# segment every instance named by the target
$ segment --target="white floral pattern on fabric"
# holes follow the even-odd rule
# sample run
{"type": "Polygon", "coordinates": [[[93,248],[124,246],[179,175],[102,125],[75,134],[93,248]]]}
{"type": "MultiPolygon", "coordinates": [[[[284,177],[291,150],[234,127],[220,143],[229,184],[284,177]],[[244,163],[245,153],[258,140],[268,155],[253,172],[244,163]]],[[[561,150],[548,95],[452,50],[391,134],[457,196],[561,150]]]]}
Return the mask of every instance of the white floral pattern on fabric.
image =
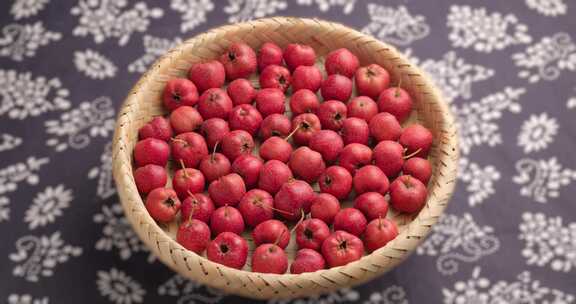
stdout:
{"type": "Polygon", "coordinates": [[[4,221],[8,221],[10,218],[10,205],[9,207],[10,202],[9,198],[5,196],[0,196],[0,223],[4,221]]]}
{"type": "Polygon", "coordinates": [[[26,18],[36,15],[43,10],[45,6],[49,3],[49,0],[15,0],[11,7],[10,12],[13,16],[15,20],[26,18]]]}
{"type": "Polygon", "coordinates": [[[568,99],[566,103],[566,107],[569,109],[573,109],[576,108],[576,97],[571,97],[573,98],[568,99]]]}
{"type": "Polygon", "coordinates": [[[16,61],[22,61],[27,57],[34,57],[38,48],[50,44],[51,42],[61,40],[62,34],[57,32],[53,32],[45,29],[41,21],[39,21],[33,24],[11,24],[7,25],[2,29],[2,33],[0,39],[0,57],[7,57],[16,61]]]}
{"type": "Polygon", "coordinates": [[[417,254],[438,257],[436,261],[436,265],[439,272],[445,275],[451,275],[455,273],[459,270],[459,263],[471,263],[479,261],[483,257],[495,253],[500,247],[500,241],[495,235],[493,227],[487,226],[480,226],[476,223],[471,214],[465,213],[461,215],[446,214],[441,217],[439,222],[433,228],[433,233],[428,237],[424,243],[417,248],[417,254]]]}
{"type": "Polygon", "coordinates": [[[472,207],[479,205],[495,193],[494,184],[500,179],[501,175],[499,171],[494,166],[490,165],[483,167],[471,161],[465,157],[461,157],[459,161],[459,172],[458,179],[467,184],[465,190],[469,193],[468,200],[468,204],[472,207]]]}
{"type": "Polygon", "coordinates": [[[180,29],[182,33],[195,29],[199,25],[206,22],[207,18],[206,15],[214,9],[214,5],[211,0],[171,0],[170,8],[180,13],[181,14],[182,22],[180,26],[180,29]]]}
{"type": "Polygon", "coordinates": [[[525,256],[527,265],[536,265],[541,267],[548,266],[555,271],[568,272],[576,268],[576,222],[570,223],[564,226],[561,217],[548,217],[542,213],[535,213],[525,212],[522,216],[522,221],[519,226],[520,233],[518,238],[524,241],[525,245],[522,251],[522,256],[525,256]]]}
{"type": "Polygon", "coordinates": [[[14,149],[22,144],[22,138],[6,133],[0,133],[0,152],[3,152],[8,151],[14,149]]]}
{"type": "Polygon", "coordinates": [[[267,304],[325,304],[348,303],[356,303],[360,298],[360,294],[356,290],[348,288],[342,288],[335,292],[318,296],[304,298],[300,298],[291,300],[269,300],[267,304]]]}
{"type": "Polygon", "coordinates": [[[363,28],[362,32],[366,33],[375,37],[380,40],[397,45],[407,45],[417,40],[425,38],[430,32],[430,27],[426,22],[426,18],[422,15],[412,15],[405,6],[391,7],[384,6],[372,3],[367,4],[368,13],[370,17],[370,23],[363,28]]]}
{"type": "Polygon", "coordinates": [[[157,291],[159,295],[177,297],[176,304],[187,304],[191,303],[198,304],[212,304],[220,302],[224,298],[225,294],[217,290],[187,279],[179,275],[175,275],[159,286],[157,291]]]}
{"type": "Polygon", "coordinates": [[[77,70],[81,72],[85,75],[91,78],[95,79],[99,79],[112,78],[116,75],[117,69],[116,65],[112,61],[101,54],[91,49],[87,49],[83,51],[76,51],[74,54],[74,63],[77,70]]]}
{"type": "Polygon", "coordinates": [[[452,105],[452,110],[456,117],[457,123],[459,127],[460,147],[463,154],[468,154],[472,147],[486,144],[490,146],[494,146],[501,143],[502,141],[497,120],[501,119],[504,111],[508,111],[512,113],[517,113],[521,111],[521,104],[516,101],[527,91],[523,88],[513,88],[507,87],[503,90],[484,97],[480,100],[475,102],[466,103],[462,105],[452,105]]]}
{"type": "Polygon", "coordinates": [[[526,79],[531,83],[535,83],[541,80],[551,81],[557,79],[563,70],[576,71],[576,45],[569,34],[563,32],[559,32],[551,36],[545,36],[538,42],[527,47],[524,52],[514,53],[511,57],[514,61],[515,65],[521,68],[517,75],[521,78],[526,79]]]}
{"type": "Polygon", "coordinates": [[[88,175],[88,179],[97,179],[97,188],[96,195],[102,199],[106,199],[116,194],[116,190],[115,185],[112,174],[112,142],[110,142],[105,145],[104,150],[100,158],[100,166],[96,166],[89,170],[88,175]]]}
{"type": "Polygon", "coordinates": [[[371,294],[367,301],[364,302],[364,304],[409,304],[406,291],[401,286],[393,285],[381,291],[378,291],[371,294]]]}
{"type": "Polygon", "coordinates": [[[63,210],[69,207],[70,203],[73,199],[73,194],[70,189],[66,189],[64,185],[61,184],[55,187],[48,186],[43,191],[38,193],[30,206],[26,211],[24,219],[24,222],[28,223],[29,229],[32,230],[36,228],[41,227],[54,222],[56,218],[63,215],[63,210]]]}
{"type": "Polygon", "coordinates": [[[101,43],[110,38],[117,38],[119,46],[123,46],[127,44],[132,34],[136,32],[145,32],[150,24],[150,19],[157,19],[163,16],[163,10],[159,8],[150,8],[143,2],[136,2],[132,8],[127,8],[128,1],[124,0],[119,1],[109,0],[79,0],[78,4],[71,9],[71,14],[78,17],[78,24],[73,30],[72,35],[84,37],[89,35],[93,37],[95,43],[101,43]]]}
{"type": "Polygon", "coordinates": [[[559,15],[565,15],[567,11],[567,6],[563,0],[525,0],[525,3],[529,8],[534,10],[543,15],[548,16],[555,17],[559,15]]]}
{"type": "Polygon", "coordinates": [[[49,162],[49,158],[39,158],[32,156],[25,159],[27,161],[15,163],[4,168],[0,169],[0,196],[18,190],[18,183],[25,182],[30,185],[34,185],[38,184],[39,180],[38,174],[41,167],[49,162]]]}
{"type": "Polygon", "coordinates": [[[316,4],[321,12],[326,12],[333,7],[338,7],[338,6],[342,7],[342,12],[347,15],[351,13],[354,9],[357,0],[297,0],[297,3],[300,5],[310,6],[316,4]]]}
{"type": "Polygon", "coordinates": [[[37,77],[33,77],[30,72],[21,72],[13,70],[0,70],[0,116],[7,114],[8,118],[21,120],[30,116],[34,117],[50,111],[63,110],[70,108],[70,102],[68,99],[69,91],[62,87],[61,81],[57,78],[48,79],[42,76],[37,77]]]}
{"type": "Polygon", "coordinates": [[[15,294],[10,294],[7,299],[7,304],[49,304],[49,298],[47,297],[33,297],[32,295],[28,294],[21,294],[23,295],[15,294]]]}
{"type": "Polygon", "coordinates": [[[544,149],[554,141],[554,138],[558,132],[559,126],[556,119],[552,117],[548,117],[547,113],[541,113],[540,115],[532,114],[522,125],[521,130],[518,136],[518,146],[522,147],[525,153],[536,152],[544,149]]]}
{"type": "Polygon", "coordinates": [[[33,282],[38,282],[41,277],[51,277],[54,273],[54,268],[59,264],[65,263],[72,257],[79,257],[82,253],[82,248],[65,244],[60,235],[60,232],[56,232],[49,236],[43,235],[39,237],[32,235],[24,236],[17,240],[15,244],[17,252],[9,254],[9,259],[13,262],[18,264],[14,267],[12,272],[15,277],[22,277],[28,281],[33,282]]]}
{"type": "Polygon", "coordinates": [[[46,141],[47,146],[53,147],[56,151],[60,152],[69,148],[78,149],[84,148],[91,143],[91,138],[98,137],[108,137],[112,132],[114,128],[114,119],[115,111],[112,102],[109,97],[101,96],[90,102],[83,102],[77,107],[69,111],[62,114],[58,120],[49,120],[45,122],[46,133],[53,136],[46,141]]]}
{"type": "Polygon", "coordinates": [[[452,43],[452,47],[468,48],[472,47],[475,51],[487,53],[497,50],[501,50],[513,45],[530,43],[532,39],[527,33],[528,27],[524,24],[520,23],[515,15],[511,14],[504,15],[500,12],[496,12],[488,13],[485,8],[474,8],[467,6],[452,5],[447,16],[447,25],[451,30],[448,37],[452,43]]]}
{"type": "Polygon", "coordinates": [[[116,269],[116,268],[112,268],[108,271],[98,271],[96,284],[102,296],[107,297],[112,302],[119,304],[123,304],[142,303],[146,292],[139,283],[122,271],[116,269]]]}
{"type": "Polygon", "coordinates": [[[574,180],[576,180],[576,171],[568,168],[563,168],[558,162],[555,156],[547,160],[544,159],[536,160],[528,158],[520,159],[516,164],[517,175],[512,178],[513,182],[522,186],[520,189],[520,195],[530,197],[536,202],[543,203],[547,203],[549,198],[559,198],[561,187],[569,185],[574,180]]]}
{"type": "Polygon", "coordinates": [[[224,12],[229,15],[228,22],[235,23],[276,14],[281,11],[286,9],[288,5],[286,1],[282,0],[228,0],[228,5],[223,8],[224,12]]]}
{"type": "Polygon", "coordinates": [[[134,73],[144,73],[154,61],[170,49],[174,47],[182,42],[181,38],[168,39],[164,38],[156,37],[148,35],[144,35],[143,39],[144,55],[128,65],[128,71],[134,73]]]}
{"type": "Polygon", "coordinates": [[[539,280],[532,279],[530,272],[525,271],[517,276],[517,280],[512,282],[503,281],[491,282],[488,278],[480,277],[481,268],[477,267],[473,270],[471,278],[466,281],[457,281],[452,289],[443,288],[442,292],[445,304],[460,304],[471,303],[478,304],[501,303],[529,304],[538,303],[560,303],[564,304],[573,303],[574,296],[553,288],[546,287],[541,285],[539,280]]]}

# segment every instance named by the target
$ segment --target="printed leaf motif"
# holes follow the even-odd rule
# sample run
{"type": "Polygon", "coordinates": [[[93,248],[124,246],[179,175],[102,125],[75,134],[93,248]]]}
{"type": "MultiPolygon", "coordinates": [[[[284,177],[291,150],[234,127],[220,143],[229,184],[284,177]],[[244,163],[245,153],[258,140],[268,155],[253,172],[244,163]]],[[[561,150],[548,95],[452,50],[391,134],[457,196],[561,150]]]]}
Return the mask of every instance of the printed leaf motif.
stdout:
{"type": "Polygon", "coordinates": [[[38,184],[39,180],[38,172],[42,166],[49,162],[49,158],[37,158],[33,156],[27,158],[26,162],[21,162],[10,165],[4,168],[0,169],[0,196],[18,190],[18,183],[25,182],[31,185],[35,185],[38,184]]]}
{"type": "Polygon", "coordinates": [[[466,157],[461,157],[459,163],[459,173],[458,178],[467,184],[465,190],[469,193],[468,200],[468,204],[473,207],[482,203],[488,198],[494,194],[495,194],[494,183],[500,179],[501,175],[499,171],[495,167],[490,165],[483,167],[473,162],[469,161],[466,157]]]}
{"type": "Polygon", "coordinates": [[[112,142],[110,142],[105,145],[104,150],[100,158],[100,166],[94,167],[88,172],[88,179],[97,179],[97,196],[102,199],[106,199],[116,194],[116,190],[112,174],[112,142]]]}
{"type": "Polygon", "coordinates": [[[26,18],[37,15],[41,11],[43,10],[50,0],[15,0],[11,6],[10,13],[13,15],[15,20],[26,18]]]}
{"type": "Polygon", "coordinates": [[[228,22],[235,23],[249,20],[257,18],[261,18],[269,15],[278,14],[278,12],[287,9],[287,2],[280,0],[228,0],[228,5],[224,7],[223,11],[229,15],[228,22]]]}
{"type": "Polygon", "coordinates": [[[342,7],[342,12],[347,15],[351,13],[354,9],[355,3],[356,5],[356,0],[296,0],[299,5],[311,6],[316,4],[321,12],[325,12],[329,10],[333,7],[342,7]]]}
{"type": "Polygon", "coordinates": [[[8,296],[7,303],[10,304],[48,304],[49,302],[49,298],[47,297],[33,297],[32,295],[28,294],[21,294],[23,295],[15,294],[11,294],[8,296]]]}
{"type": "Polygon", "coordinates": [[[368,300],[363,303],[365,304],[409,304],[406,291],[401,286],[393,285],[381,291],[378,291],[371,294],[368,300]]]}
{"type": "Polygon", "coordinates": [[[383,6],[371,3],[366,6],[371,22],[361,30],[363,32],[369,34],[380,40],[397,45],[407,45],[417,40],[422,39],[428,35],[430,31],[429,25],[426,22],[426,18],[422,15],[412,15],[405,6],[391,7],[383,6]]]}
{"type": "Polygon", "coordinates": [[[0,196],[0,223],[4,221],[8,221],[10,218],[10,202],[9,198],[4,196],[0,196]]]}
{"type": "Polygon", "coordinates": [[[156,37],[148,35],[144,35],[143,39],[143,43],[145,54],[135,61],[131,63],[128,67],[128,71],[132,73],[144,73],[155,60],[169,50],[182,42],[181,38],[168,39],[156,37]]]}
{"type": "Polygon", "coordinates": [[[10,24],[5,26],[2,30],[0,38],[0,57],[7,57],[15,61],[22,61],[28,57],[34,57],[38,48],[50,44],[51,42],[60,40],[62,37],[62,33],[53,32],[45,29],[42,22],[40,21],[33,24],[10,24]]]}
{"type": "Polygon", "coordinates": [[[0,133],[0,152],[3,152],[8,151],[14,149],[22,144],[22,138],[6,133],[0,133]]]}
{"type": "Polygon", "coordinates": [[[177,297],[176,304],[186,304],[190,303],[201,304],[212,304],[220,302],[224,298],[225,294],[215,289],[198,284],[179,275],[175,275],[158,287],[158,295],[177,297]]]}
{"type": "Polygon", "coordinates": [[[565,15],[567,11],[567,6],[564,2],[564,0],[525,0],[525,4],[531,9],[536,11],[541,14],[547,16],[555,17],[559,15],[565,15]]]}
{"type": "Polygon", "coordinates": [[[211,0],[171,0],[170,8],[181,14],[182,22],[180,26],[180,29],[182,33],[192,30],[201,24],[206,22],[206,15],[214,9],[214,5],[211,0]]]}
{"type": "Polygon", "coordinates": [[[561,187],[569,185],[574,180],[576,180],[576,171],[567,168],[563,168],[558,162],[555,156],[547,160],[536,160],[528,158],[520,159],[516,164],[517,175],[513,176],[512,180],[517,184],[522,185],[519,192],[523,196],[530,197],[535,201],[541,203],[547,203],[549,198],[555,198],[559,197],[561,187]]]}

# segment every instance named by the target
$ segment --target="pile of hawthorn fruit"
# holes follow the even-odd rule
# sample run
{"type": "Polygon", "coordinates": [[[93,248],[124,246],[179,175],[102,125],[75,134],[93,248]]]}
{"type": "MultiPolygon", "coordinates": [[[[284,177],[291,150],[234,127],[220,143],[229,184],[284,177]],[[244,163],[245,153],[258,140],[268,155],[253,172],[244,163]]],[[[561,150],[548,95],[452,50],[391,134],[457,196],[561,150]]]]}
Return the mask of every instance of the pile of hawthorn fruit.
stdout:
{"type": "Polygon", "coordinates": [[[346,48],[334,50],[325,57],[324,73],[317,67],[315,50],[308,45],[290,44],[283,50],[274,43],[264,43],[258,53],[244,43],[235,43],[217,60],[195,64],[189,70],[188,77],[169,80],[162,94],[163,105],[170,113],[168,117],[157,116],[141,128],[134,152],[136,186],[145,199],[145,205],[149,213],[157,222],[166,223],[178,220],[177,242],[187,249],[206,256],[211,261],[239,269],[244,268],[249,252],[247,240],[241,236],[247,226],[252,228],[251,236],[256,247],[251,256],[251,271],[282,274],[288,270],[288,260],[285,249],[294,233],[298,249],[289,271],[295,274],[344,265],[361,258],[365,251],[370,252],[382,247],[397,236],[398,230],[394,222],[386,218],[390,204],[398,213],[418,212],[425,204],[432,169],[427,157],[432,141],[432,133],[420,124],[401,125],[411,114],[413,103],[411,96],[399,86],[390,87],[390,73],[375,63],[360,68],[358,58],[346,48]],[[170,159],[177,168],[169,186],[166,166],[170,159]],[[341,208],[340,201],[354,198],[353,208],[341,208]],[[248,78],[258,72],[259,88],[255,88],[248,78]],[[290,232],[285,222],[296,223],[290,232]],[[312,188],[318,183],[319,194],[312,188]],[[288,103],[291,117],[285,111],[288,103]],[[256,153],[256,142],[261,143],[256,153]]]}

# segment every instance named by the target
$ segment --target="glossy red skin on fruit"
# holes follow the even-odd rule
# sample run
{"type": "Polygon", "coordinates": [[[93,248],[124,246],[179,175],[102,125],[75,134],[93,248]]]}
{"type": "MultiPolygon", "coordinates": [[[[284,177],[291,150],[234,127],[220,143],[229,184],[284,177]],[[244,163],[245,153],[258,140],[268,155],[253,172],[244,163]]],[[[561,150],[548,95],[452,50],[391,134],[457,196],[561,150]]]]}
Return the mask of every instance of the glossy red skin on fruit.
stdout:
{"type": "Polygon", "coordinates": [[[261,223],[274,217],[273,202],[273,197],[267,192],[263,190],[259,189],[252,189],[246,193],[240,201],[238,208],[243,217],[246,224],[251,227],[254,227],[261,223]]]}
{"type": "Polygon", "coordinates": [[[319,179],[319,183],[320,191],[324,193],[328,193],[333,195],[339,199],[343,199],[347,198],[352,188],[352,184],[353,180],[352,175],[344,168],[340,166],[331,166],[326,169],[319,179]]]}
{"type": "Polygon", "coordinates": [[[383,112],[377,114],[370,120],[369,125],[370,135],[378,142],[386,140],[396,141],[401,136],[402,132],[402,128],[400,124],[394,116],[389,113],[383,112]]]}
{"type": "Polygon", "coordinates": [[[396,177],[400,172],[403,166],[404,162],[403,147],[399,143],[392,141],[382,141],[376,145],[373,151],[373,156],[375,165],[379,167],[384,173],[387,177],[392,178],[396,177]]]}
{"type": "Polygon", "coordinates": [[[362,241],[357,237],[345,231],[336,231],[328,237],[324,242],[322,246],[322,254],[326,261],[329,267],[338,267],[360,259],[363,255],[364,247],[362,241]]]}
{"type": "Polygon", "coordinates": [[[138,191],[142,194],[147,194],[152,190],[156,188],[165,187],[167,180],[167,173],[164,167],[157,165],[149,164],[138,168],[134,172],[134,178],[138,191]]]}
{"type": "Polygon", "coordinates": [[[354,175],[358,169],[362,167],[371,163],[373,154],[372,150],[368,146],[356,143],[352,143],[345,146],[342,150],[339,156],[339,165],[348,170],[350,174],[354,175]]]}
{"type": "Polygon", "coordinates": [[[398,230],[395,223],[389,220],[384,218],[380,219],[377,218],[368,223],[363,237],[365,246],[367,251],[373,251],[378,249],[384,246],[398,235],[398,230]]]}
{"type": "Polygon", "coordinates": [[[265,163],[261,169],[259,175],[258,183],[258,187],[268,192],[273,195],[279,191],[281,186],[293,177],[292,173],[289,167],[284,163],[277,160],[270,160],[265,163]]]}
{"type": "Polygon", "coordinates": [[[294,175],[303,180],[309,183],[315,182],[325,170],[325,164],[320,153],[316,152],[305,146],[298,148],[293,152],[291,156],[288,164],[294,175]]]}
{"type": "Polygon", "coordinates": [[[341,209],[335,217],[333,223],[335,231],[342,230],[352,234],[356,236],[360,236],[364,231],[366,227],[367,223],[367,219],[360,210],[353,208],[345,208],[341,209]]]}
{"type": "Polygon", "coordinates": [[[191,81],[187,79],[183,78],[175,78],[168,81],[163,91],[162,98],[164,107],[170,111],[184,105],[191,106],[195,105],[199,99],[198,91],[196,85],[191,81]]]}
{"type": "Polygon", "coordinates": [[[182,200],[188,196],[188,192],[193,193],[198,193],[203,191],[205,186],[205,178],[200,170],[192,168],[184,168],[176,171],[172,180],[172,185],[178,196],[182,200]]]}
{"type": "Polygon", "coordinates": [[[229,127],[228,122],[220,118],[212,118],[204,121],[201,127],[201,133],[205,138],[209,149],[213,149],[215,144],[222,141],[223,137],[230,131],[229,127]]]}
{"type": "Polygon", "coordinates": [[[296,254],[296,256],[290,267],[290,273],[295,274],[310,272],[314,272],[325,268],[325,261],[321,254],[314,250],[305,248],[306,249],[300,249],[296,254]]]}
{"type": "Polygon", "coordinates": [[[160,140],[167,141],[173,136],[173,132],[172,128],[168,119],[161,116],[155,117],[149,122],[143,126],[139,129],[139,138],[140,140],[148,138],[155,138],[160,140]]]}
{"type": "Polygon", "coordinates": [[[195,131],[200,127],[203,122],[203,119],[199,112],[194,108],[189,106],[181,106],[174,110],[170,115],[170,123],[175,133],[178,134],[195,131]]]}
{"type": "Polygon", "coordinates": [[[401,88],[397,87],[390,87],[382,92],[378,98],[378,107],[380,112],[386,112],[390,113],[395,116],[398,121],[402,123],[409,117],[412,111],[413,103],[412,99],[408,92],[401,88]]]}
{"type": "Polygon", "coordinates": [[[293,92],[303,89],[307,89],[314,93],[318,91],[321,85],[323,78],[321,71],[315,66],[298,66],[294,71],[292,75],[292,86],[293,92]]]}
{"type": "Polygon", "coordinates": [[[223,137],[222,142],[222,152],[229,160],[234,161],[238,157],[245,154],[251,154],[254,148],[254,141],[251,135],[247,132],[243,130],[235,130],[228,133],[223,137]]]}
{"type": "Polygon", "coordinates": [[[383,195],[385,195],[388,190],[389,186],[389,181],[387,177],[382,170],[380,170],[377,166],[371,165],[367,165],[357,170],[355,175],[353,179],[354,189],[357,195],[367,192],[377,192],[383,195]]]}
{"type": "Polygon", "coordinates": [[[193,193],[193,195],[189,196],[182,202],[181,209],[181,215],[182,220],[186,220],[191,218],[199,220],[209,224],[211,216],[215,209],[215,207],[212,201],[209,196],[202,193],[193,193]]]}
{"type": "Polygon", "coordinates": [[[211,230],[214,235],[218,235],[223,232],[232,232],[239,235],[244,231],[245,226],[243,218],[240,212],[236,208],[229,206],[224,206],[219,208],[218,208],[212,213],[210,221],[210,226],[211,230]]]}
{"type": "Polygon", "coordinates": [[[292,71],[299,66],[311,66],[315,64],[316,59],[316,55],[315,50],[311,47],[307,45],[297,44],[288,44],[284,51],[283,57],[286,64],[292,71]]]}
{"type": "Polygon", "coordinates": [[[387,70],[377,64],[372,64],[360,68],[356,71],[355,76],[356,90],[357,88],[358,95],[364,95],[368,96],[372,98],[378,98],[383,91],[389,87],[390,80],[390,76],[387,70]]]}
{"type": "Polygon", "coordinates": [[[245,43],[233,43],[224,54],[221,54],[220,61],[224,66],[227,80],[233,80],[239,78],[246,78],[257,70],[257,56],[253,49],[245,43]]]}
{"type": "Polygon", "coordinates": [[[308,144],[311,149],[320,153],[325,161],[329,163],[333,162],[337,160],[340,153],[344,146],[341,136],[337,133],[331,130],[321,130],[314,133],[310,139],[308,144]]]}
{"type": "Polygon", "coordinates": [[[245,265],[248,254],[248,245],[245,239],[238,235],[231,232],[225,232],[220,234],[212,241],[208,245],[206,255],[209,260],[235,269],[240,269],[245,265]],[[222,247],[226,247],[226,252],[221,251],[222,247]]]}
{"type": "Polygon", "coordinates": [[[390,203],[394,209],[400,212],[411,213],[419,211],[426,204],[427,192],[426,186],[420,180],[408,175],[403,175],[395,179],[390,186],[390,203]]]}
{"type": "Polygon", "coordinates": [[[432,168],[430,162],[426,159],[418,157],[412,157],[404,162],[403,166],[402,171],[404,175],[410,175],[420,180],[423,184],[427,185],[431,177],[432,173],[432,168]]]}
{"type": "Polygon", "coordinates": [[[285,97],[284,93],[280,90],[275,88],[264,88],[258,92],[255,98],[256,106],[261,115],[265,117],[275,113],[279,114],[283,114],[285,111],[285,97]]]}
{"type": "Polygon", "coordinates": [[[231,81],[227,88],[227,93],[231,99],[234,106],[242,104],[251,104],[256,96],[256,91],[249,80],[241,78],[231,81]]]}
{"type": "Polygon", "coordinates": [[[188,77],[198,88],[199,92],[203,92],[211,88],[219,88],[223,86],[225,81],[225,70],[223,65],[219,61],[213,60],[203,63],[198,63],[193,65],[188,72],[188,77]]]}
{"type": "Polygon", "coordinates": [[[239,174],[235,173],[230,174],[226,175],[219,178],[210,183],[208,190],[211,198],[216,206],[220,206],[229,205],[233,206],[237,205],[246,192],[246,188],[244,182],[242,178],[239,174]]]}
{"type": "Polygon", "coordinates": [[[407,149],[406,154],[409,155],[415,153],[418,149],[422,149],[414,156],[426,158],[428,154],[431,146],[432,146],[433,136],[431,132],[420,124],[412,124],[404,129],[400,137],[399,142],[403,147],[407,149]]]}
{"type": "Polygon", "coordinates": [[[357,96],[350,101],[347,105],[347,117],[355,117],[363,119],[368,123],[372,117],[378,114],[378,107],[375,101],[369,97],[365,96],[357,96]]]}
{"type": "Polygon", "coordinates": [[[284,139],[276,136],[273,136],[263,142],[260,147],[259,151],[260,157],[266,161],[269,160],[275,159],[285,163],[289,160],[292,153],[292,147],[290,143],[284,139]]]}
{"type": "Polygon", "coordinates": [[[314,191],[308,183],[298,180],[294,180],[284,183],[274,197],[274,207],[285,212],[278,212],[282,217],[288,220],[295,221],[302,217],[302,211],[307,214],[310,210],[310,207],[315,195],[314,191]]]}
{"type": "Polygon", "coordinates": [[[164,141],[154,138],[147,138],[137,142],[134,149],[134,160],[137,167],[143,166],[149,164],[153,164],[158,165],[164,167],[168,161],[170,154],[170,146],[164,141]]]}
{"type": "Polygon", "coordinates": [[[351,80],[344,76],[338,74],[334,74],[329,76],[322,82],[320,90],[321,90],[321,94],[324,100],[337,100],[347,102],[350,97],[352,93],[352,89],[353,85],[351,80]]]}
{"type": "Polygon", "coordinates": [[[328,75],[339,74],[347,77],[352,78],[359,66],[359,61],[357,57],[347,49],[341,48],[336,50],[332,51],[326,56],[325,65],[325,69],[328,75]]]}
{"type": "Polygon", "coordinates": [[[311,207],[311,217],[319,219],[323,221],[329,225],[333,222],[333,220],[336,215],[340,210],[340,203],[338,199],[334,196],[328,193],[321,193],[316,196],[312,202],[311,207]]]}
{"type": "Polygon", "coordinates": [[[347,108],[345,104],[337,100],[329,100],[322,103],[317,110],[317,114],[320,120],[321,124],[324,129],[328,129],[336,131],[341,130],[343,123],[347,116],[347,108]]]}
{"type": "Polygon", "coordinates": [[[262,244],[256,248],[252,255],[251,265],[253,272],[264,273],[284,274],[288,268],[288,259],[286,254],[283,249],[278,246],[274,244],[262,244]]]}
{"type": "Polygon", "coordinates": [[[207,90],[201,95],[197,105],[197,109],[201,115],[204,119],[217,118],[227,119],[233,107],[232,101],[225,91],[219,88],[212,88],[207,90]]]}
{"type": "Polygon", "coordinates": [[[194,252],[200,255],[206,248],[211,239],[211,233],[209,228],[207,224],[201,221],[195,219],[191,219],[185,221],[181,223],[177,231],[176,240],[180,244],[185,248],[194,252]]]}
{"type": "Polygon", "coordinates": [[[257,134],[263,119],[261,114],[256,108],[251,105],[247,104],[242,104],[244,105],[239,105],[233,108],[230,114],[228,119],[231,130],[243,130],[249,132],[253,137],[257,134]]]}
{"type": "Polygon", "coordinates": [[[290,232],[284,223],[278,220],[271,219],[261,223],[256,226],[252,232],[252,237],[254,242],[256,246],[266,243],[276,243],[279,247],[284,249],[288,245],[290,238],[290,232]]]}
{"type": "Polygon", "coordinates": [[[273,88],[280,89],[283,93],[287,90],[291,83],[291,76],[290,71],[286,68],[282,66],[276,65],[270,65],[264,68],[260,74],[259,81],[261,88],[273,88]]]}
{"type": "Polygon", "coordinates": [[[353,143],[357,143],[367,145],[369,141],[369,135],[370,133],[368,123],[364,120],[359,118],[355,118],[347,118],[343,121],[341,131],[342,137],[345,145],[353,143]]]}
{"type": "Polygon", "coordinates": [[[252,155],[247,154],[243,154],[236,158],[232,164],[232,171],[238,174],[243,178],[247,188],[249,189],[254,187],[257,185],[260,171],[263,166],[263,162],[258,158],[252,155]]]}
{"type": "Polygon", "coordinates": [[[321,124],[319,118],[315,114],[311,113],[306,113],[296,116],[292,121],[292,128],[299,128],[294,134],[292,138],[296,144],[301,145],[308,145],[310,138],[317,132],[321,130],[321,124]]]}
{"type": "Polygon", "coordinates": [[[259,133],[261,140],[266,140],[272,136],[276,136],[285,137],[291,132],[292,128],[292,124],[289,118],[282,114],[275,113],[270,115],[263,119],[260,129],[259,133]]]}
{"type": "Polygon", "coordinates": [[[283,59],[283,51],[279,46],[274,43],[270,42],[265,42],[261,47],[257,55],[258,63],[258,67],[260,71],[269,65],[282,65],[283,59]]]}
{"type": "Polygon", "coordinates": [[[377,192],[365,192],[355,198],[354,203],[354,207],[362,212],[368,220],[376,219],[380,217],[385,218],[388,211],[388,203],[385,197],[381,194],[377,192]]]}
{"type": "Polygon", "coordinates": [[[211,182],[217,179],[230,173],[231,171],[231,164],[229,160],[223,154],[219,153],[215,153],[206,156],[202,159],[199,165],[199,169],[203,174],[207,182],[211,182]]]}
{"type": "Polygon", "coordinates": [[[148,212],[153,219],[159,222],[165,223],[169,222],[173,220],[180,209],[181,203],[177,196],[175,191],[171,189],[167,188],[156,188],[150,192],[146,198],[145,206],[148,212]]]}
{"type": "Polygon", "coordinates": [[[294,92],[290,99],[290,108],[294,116],[304,113],[315,113],[320,105],[317,95],[313,92],[307,89],[301,89],[294,92]]]}
{"type": "Polygon", "coordinates": [[[176,140],[171,140],[172,155],[173,159],[179,164],[181,159],[186,167],[195,168],[197,167],[202,158],[208,155],[208,149],[206,143],[204,139],[200,134],[193,132],[188,132],[177,135],[175,138],[176,140]]]}
{"type": "Polygon", "coordinates": [[[330,230],[327,224],[321,220],[313,218],[311,219],[307,219],[303,221],[297,226],[296,233],[296,241],[299,249],[306,248],[316,250],[320,250],[323,242],[330,234],[330,230]]]}

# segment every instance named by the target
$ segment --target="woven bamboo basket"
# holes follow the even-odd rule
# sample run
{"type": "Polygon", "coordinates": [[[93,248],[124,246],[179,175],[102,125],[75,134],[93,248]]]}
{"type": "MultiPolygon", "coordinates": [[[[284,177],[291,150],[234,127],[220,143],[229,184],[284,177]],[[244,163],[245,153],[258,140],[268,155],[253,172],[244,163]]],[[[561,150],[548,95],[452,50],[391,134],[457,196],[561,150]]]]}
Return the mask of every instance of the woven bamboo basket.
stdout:
{"type": "MultiPolygon", "coordinates": [[[[141,239],[161,261],[185,277],[232,294],[261,299],[302,297],[323,293],[363,283],[392,269],[408,256],[424,238],[447,206],[455,185],[458,156],[457,137],[454,119],[438,91],[420,69],[410,64],[395,48],[364,34],[340,24],[320,20],[277,17],[219,27],[188,40],[165,54],[144,74],[130,92],[119,113],[115,131],[113,153],[113,171],[121,201],[127,217],[141,239]],[[218,58],[232,42],[243,41],[256,49],[265,42],[272,41],[283,47],[292,42],[311,45],[320,57],[337,48],[346,47],[358,56],[362,65],[378,63],[390,72],[393,84],[401,81],[402,87],[408,91],[415,100],[415,110],[409,121],[417,121],[431,130],[434,136],[434,142],[430,155],[433,171],[433,176],[428,186],[429,194],[425,207],[417,214],[407,215],[392,212],[387,216],[398,224],[400,232],[397,238],[385,246],[355,262],[339,267],[297,275],[252,273],[248,264],[243,270],[233,269],[213,262],[184,248],[175,241],[176,223],[165,226],[158,225],[149,215],[137,190],[133,177],[132,152],[137,139],[137,130],[154,116],[164,114],[160,97],[165,83],[172,77],[184,77],[192,64],[218,58]]],[[[293,237],[286,250],[291,261],[297,249],[293,237]]]]}

